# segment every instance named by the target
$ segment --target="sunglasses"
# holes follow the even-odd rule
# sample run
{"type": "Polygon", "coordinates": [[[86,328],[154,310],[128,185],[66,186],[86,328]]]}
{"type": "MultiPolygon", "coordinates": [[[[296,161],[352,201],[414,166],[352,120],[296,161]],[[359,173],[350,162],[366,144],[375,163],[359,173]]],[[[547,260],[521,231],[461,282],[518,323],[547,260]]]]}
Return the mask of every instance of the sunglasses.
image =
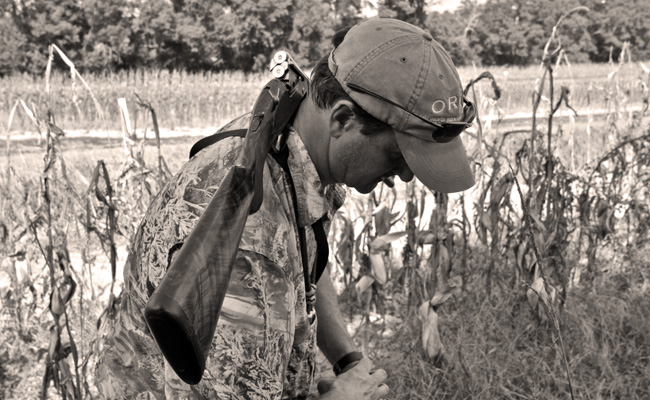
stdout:
{"type": "Polygon", "coordinates": [[[427,121],[435,127],[432,133],[432,138],[435,142],[442,143],[446,143],[451,141],[461,134],[465,130],[472,125],[473,120],[476,116],[476,110],[475,105],[464,97],[463,98],[464,105],[463,110],[463,117],[462,121],[454,122],[439,123],[427,121]]]}
{"type": "Polygon", "coordinates": [[[390,100],[371,91],[354,84],[348,82],[347,86],[354,90],[371,95],[391,104],[433,126],[434,128],[431,134],[431,138],[434,142],[441,143],[446,143],[452,141],[471,125],[476,116],[476,106],[463,95],[463,116],[462,121],[440,123],[431,121],[406,109],[400,105],[390,100]]]}

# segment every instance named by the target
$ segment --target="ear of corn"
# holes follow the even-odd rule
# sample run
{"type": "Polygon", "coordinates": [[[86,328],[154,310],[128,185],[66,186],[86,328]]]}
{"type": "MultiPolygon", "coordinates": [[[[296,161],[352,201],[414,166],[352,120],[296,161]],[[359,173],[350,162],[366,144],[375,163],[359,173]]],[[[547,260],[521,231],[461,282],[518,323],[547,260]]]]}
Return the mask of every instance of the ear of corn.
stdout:
{"type": "Polygon", "coordinates": [[[418,310],[418,316],[422,324],[422,346],[425,353],[430,359],[432,359],[442,354],[444,347],[441,341],[438,326],[438,315],[431,304],[427,301],[420,306],[418,310]]]}
{"type": "Polygon", "coordinates": [[[530,286],[527,291],[526,294],[527,299],[535,315],[543,322],[548,321],[547,312],[547,308],[556,306],[556,288],[549,284],[550,294],[546,291],[543,279],[542,277],[537,277],[530,286]]]}
{"type": "Polygon", "coordinates": [[[357,292],[359,296],[361,295],[371,286],[375,279],[372,277],[368,275],[363,275],[355,285],[356,289],[357,292]]]}

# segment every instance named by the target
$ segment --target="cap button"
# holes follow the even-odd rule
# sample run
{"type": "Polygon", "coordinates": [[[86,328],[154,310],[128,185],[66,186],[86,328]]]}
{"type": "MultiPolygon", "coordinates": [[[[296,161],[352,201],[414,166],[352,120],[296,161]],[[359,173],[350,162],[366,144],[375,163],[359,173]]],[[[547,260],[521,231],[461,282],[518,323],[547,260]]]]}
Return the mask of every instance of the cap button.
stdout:
{"type": "Polygon", "coordinates": [[[433,39],[433,38],[430,33],[425,31],[423,34],[424,39],[428,41],[432,41],[433,39]]]}

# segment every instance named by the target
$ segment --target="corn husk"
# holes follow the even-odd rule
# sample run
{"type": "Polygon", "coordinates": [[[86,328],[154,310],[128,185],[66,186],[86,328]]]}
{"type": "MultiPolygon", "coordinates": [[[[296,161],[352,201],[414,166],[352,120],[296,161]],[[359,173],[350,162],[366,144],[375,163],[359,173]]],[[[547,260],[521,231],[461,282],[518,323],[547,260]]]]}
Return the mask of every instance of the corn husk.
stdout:
{"type": "Polygon", "coordinates": [[[460,276],[455,276],[448,279],[445,286],[437,291],[436,292],[430,301],[429,304],[433,307],[443,304],[446,301],[453,296],[458,296],[461,294],[461,290],[462,280],[460,276]]]}
{"type": "Polygon", "coordinates": [[[440,355],[444,348],[440,338],[438,327],[438,315],[428,301],[419,306],[418,316],[422,324],[422,344],[425,354],[430,358],[434,358],[440,355]]]}
{"type": "Polygon", "coordinates": [[[371,286],[375,279],[369,275],[365,275],[360,278],[360,279],[355,285],[357,292],[358,296],[362,294],[371,286]]]}
{"type": "Polygon", "coordinates": [[[378,252],[371,252],[369,256],[372,272],[376,281],[382,285],[386,283],[387,277],[386,267],[383,254],[378,252]]]}
{"type": "Polygon", "coordinates": [[[394,232],[379,236],[372,240],[369,246],[370,251],[369,254],[369,258],[373,275],[377,282],[383,285],[387,280],[387,266],[384,257],[385,253],[389,251],[393,241],[397,240],[406,235],[406,232],[402,231],[398,232],[394,232]]]}
{"type": "MultiPolygon", "coordinates": [[[[5,270],[0,270],[0,299],[4,299],[11,290],[11,277],[8,272],[4,271],[5,270]]],[[[2,305],[0,305],[0,310],[2,309],[2,305]]]]}
{"type": "Polygon", "coordinates": [[[390,249],[390,243],[406,235],[406,231],[400,231],[398,232],[394,232],[379,236],[374,239],[370,244],[370,248],[371,252],[375,251],[386,251],[390,249]]]}
{"type": "Polygon", "coordinates": [[[526,295],[529,303],[534,311],[542,322],[548,320],[544,306],[540,301],[541,300],[550,307],[554,304],[556,297],[556,289],[549,284],[550,294],[545,290],[543,278],[539,275],[534,281],[530,288],[527,291],[526,295]]]}

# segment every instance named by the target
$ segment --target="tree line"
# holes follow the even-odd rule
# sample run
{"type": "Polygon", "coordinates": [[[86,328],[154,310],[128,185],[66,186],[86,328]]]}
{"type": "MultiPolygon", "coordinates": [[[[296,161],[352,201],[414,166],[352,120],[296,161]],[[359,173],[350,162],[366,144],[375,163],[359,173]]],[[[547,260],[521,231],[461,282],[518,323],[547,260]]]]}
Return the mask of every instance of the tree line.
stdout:
{"type": "Polygon", "coordinates": [[[278,49],[288,49],[301,64],[308,67],[329,51],[331,35],[337,30],[358,23],[372,10],[382,17],[393,17],[413,23],[427,30],[448,49],[458,66],[474,62],[485,65],[525,65],[538,62],[552,27],[562,14],[578,6],[587,6],[589,11],[571,13],[557,32],[571,62],[605,62],[619,54],[627,42],[634,60],[650,59],[650,3],[646,0],[489,0],[479,3],[475,0],[464,0],[458,9],[441,13],[431,11],[434,0],[262,0],[0,0],[0,76],[18,72],[39,73],[43,71],[49,44],[54,43],[65,51],[79,69],[96,72],[141,68],[181,69],[195,72],[229,70],[257,71],[267,66],[271,54],[278,49]]]}

